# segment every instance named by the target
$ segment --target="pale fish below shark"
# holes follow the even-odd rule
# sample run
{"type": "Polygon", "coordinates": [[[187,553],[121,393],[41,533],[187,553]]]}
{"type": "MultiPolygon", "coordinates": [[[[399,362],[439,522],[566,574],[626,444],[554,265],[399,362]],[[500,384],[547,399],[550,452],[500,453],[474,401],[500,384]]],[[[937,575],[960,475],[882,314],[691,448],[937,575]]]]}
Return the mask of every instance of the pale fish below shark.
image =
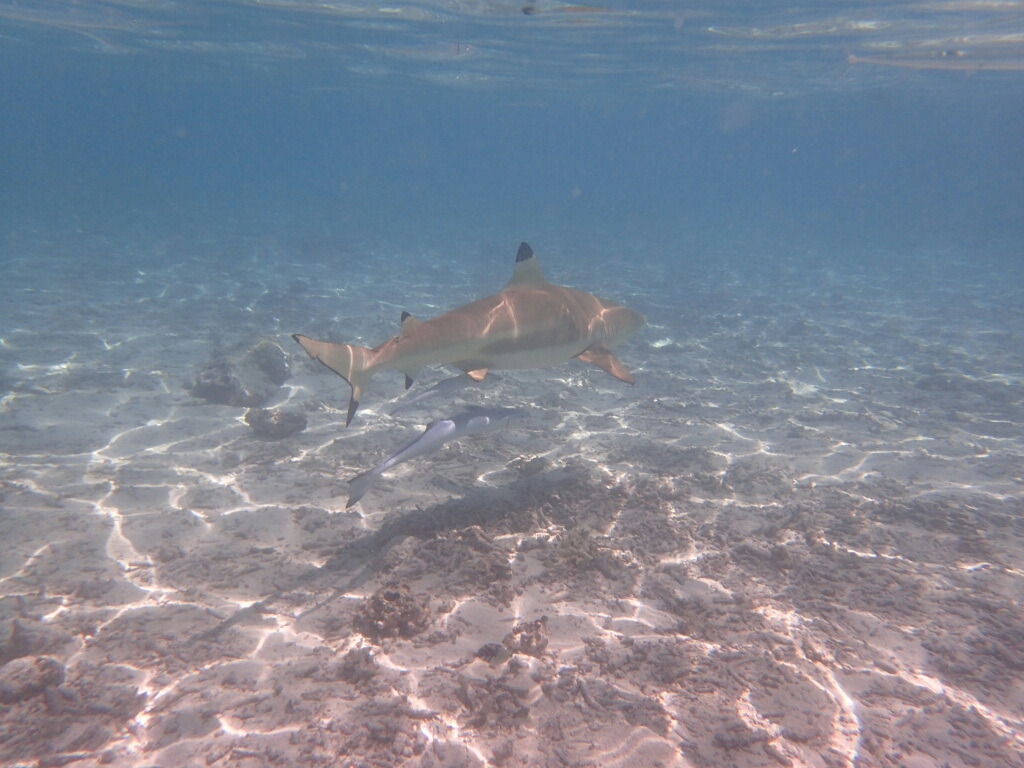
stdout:
{"type": "MultiPolygon", "coordinates": [[[[406,409],[429,398],[437,396],[450,396],[465,388],[478,385],[484,383],[475,381],[467,372],[457,376],[442,380],[430,388],[399,404],[390,411],[389,415],[394,416],[406,409]]],[[[500,379],[494,376],[488,376],[484,381],[489,382],[500,379]]]]}
{"type": "Polygon", "coordinates": [[[529,412],[519,409],[474,407],[467,411],[429,424],[421,434],[372,469],[356,476],[349,482],[350,492],[346,507],[350,508],[362,498],[381,474],[400,463],[435,452],[448,442],[459,438],[503,429],[527,417],[529,412]]]}
{"type": "Polygon", "coordinates": [[[352,388],[345,426],[349,426],[371,377],[380,370],[396,369],[405,373],[407,390],[423,365],[452,365],[465,371],[474,381],[482,381],[490,369],[526,369],[560,364],[575,358],[593,364],[626,383],[635,383],[631,372],[609,351],[609,347],[626,340],[647,322],[642,314],[584,292],[551,284],[544,277],[529,244],[520,244],[513,276],[502,292],[457,308],[423,323],[403,312],[400,334],[375,348],[318,341],[296,333],[293,338],[314,358],[345,379],[352,388]]]}

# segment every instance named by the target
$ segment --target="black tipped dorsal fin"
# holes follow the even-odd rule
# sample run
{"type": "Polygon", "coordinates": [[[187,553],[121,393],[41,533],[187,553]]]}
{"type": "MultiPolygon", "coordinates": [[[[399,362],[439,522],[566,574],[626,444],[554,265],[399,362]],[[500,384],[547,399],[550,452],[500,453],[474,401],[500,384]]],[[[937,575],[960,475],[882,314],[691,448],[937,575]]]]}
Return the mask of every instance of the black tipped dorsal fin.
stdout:
{"type": "Polygon", "coordinates": [[[506,287],[531,284],[543,284],[547,282],[538,264],[532,248],[524,241],[520,246],[517,255],[516,263],[513,275],[506,287]]]}

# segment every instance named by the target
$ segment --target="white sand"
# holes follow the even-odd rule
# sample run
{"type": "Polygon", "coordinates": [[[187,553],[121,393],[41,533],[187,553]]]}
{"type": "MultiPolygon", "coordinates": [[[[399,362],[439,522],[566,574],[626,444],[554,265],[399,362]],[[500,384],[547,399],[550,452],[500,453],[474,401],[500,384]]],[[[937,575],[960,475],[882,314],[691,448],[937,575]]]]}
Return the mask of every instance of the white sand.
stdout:
{"type": "MultiPolygon", "coordinates": [[[[426,318],[502,284],[451,286],[417,254],[375,285],[370,271],[322,263],[308,271],[272,262],[254,241],[258,267],[239,273],[223,260],[154,244],[87,243],[77,261],[56,256],[53,242],[12,240],[0,353],[1,584],[0,762],[129,766],[391,765],[700,766],[1014,766],[1024,759],[1024,405],[1024,317],[1011,311],[1012,286],[983,272],[905,281],[869,269],[849,278],[793,268],[767,281],[701,264],[667,271],[658,260],[619,262],[613,275],[573,274],[573,284],[645,311],[652,324],[618,352],[639,381],[631,388],[579,363],[541,371],[509,372],[491,389],[463,392],[467,402],[530,407],[535,415],[523,428],[460,442],[389,472],[351,512],[344,512],[348,477],[372,466],[428,420],[456,409],[462,400],[385,415],[402,390],[401,374],[376,378],[351,429],[343,429],[348,387],[293,346],[289,333],[378,344],[396,331],[402,308],[426,318]],[[236,358],[264,338],[292,354],[292,376],[267,405],[304,412],[309,428],[282,441],[260,441],[243,421],[245,408],[207,404],[187,394],[192,377],[213,357],[236,358]],[[42,655],[63,666],[61,682],[28,665],[42,655]]],[[[450,373],[425,372],[417,391],[450,373]]]]}

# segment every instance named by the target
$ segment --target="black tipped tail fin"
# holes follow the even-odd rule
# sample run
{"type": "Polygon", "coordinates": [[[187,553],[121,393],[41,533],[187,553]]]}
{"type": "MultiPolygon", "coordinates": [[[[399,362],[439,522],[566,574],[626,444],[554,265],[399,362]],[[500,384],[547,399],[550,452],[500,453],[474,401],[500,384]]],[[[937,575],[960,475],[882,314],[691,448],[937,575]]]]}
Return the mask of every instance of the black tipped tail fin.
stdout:
{"type": "Polygon", "coordinates": [[[350,491],[348,500],[346,504],[346,509],[350,508],[358,502],[367,492],[380,474],[376,469],[359,474],[349,482],[350,491]]]}
{"type": "Polygon", "coordinates": [[[358,408],[363,388],[368,382],[371,375],[365,370],[370,350],[361,346],[318,341],[299,334],[294,334],[293,338],[312,358],[317,360],[343,378],[352,388],[347,414],[346,427],[350,424],[358,408]]]}

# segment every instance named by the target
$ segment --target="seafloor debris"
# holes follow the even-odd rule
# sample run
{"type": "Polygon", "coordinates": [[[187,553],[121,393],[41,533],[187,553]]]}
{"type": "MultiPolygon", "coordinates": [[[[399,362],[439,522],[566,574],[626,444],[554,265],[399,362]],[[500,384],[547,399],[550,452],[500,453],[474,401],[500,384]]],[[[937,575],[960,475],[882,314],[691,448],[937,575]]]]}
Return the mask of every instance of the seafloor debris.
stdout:
{"type": "Polygon", "coordinates": [[[463,675],[458,677],[458,688],[453,691],[455,697],[465,708],[464,716],[460,718],[463,727],[481,730],[497,729],[504,730],[512,730],[529,718],[531,709],[525,698],[530,686],[525,686],[517,679],[518,675],[514,672],[512,676],[505,674],[496,679],[492,677],[482,680],[463,675]]]}
{"type": "Polygon", "coordinates": [[[307,425],[307,418],[302,412],[292,411],[271,410],[262,408],[250,408],[245,415],[245,421],[257,436],[269,440],[279,440],[303,431],[307,425]]]}
{"type": "Polygon", "coordinates": [[[497,643],[487,643],[480,647],[475,654],[476,657],[488,663],[493,667],[498,666],[508,660],[511,656],[511,652],[501,644],[497,643]]]}
{"type": "Polygon", "coordinates": [[[55,658],[47,656],[23,657],[9,662],[0,668],[0,702],[7,704],[22,701],[43,692],[46,688],[59,685],[64,681],[65,673],[64,665],[55,658]]]}
{"type": "Polygon", "coordinates": [[[394,637],[410,638],[422,631],[429,625],[430,619],[429,601],[426,596],[417,597],[412,595],[406,586],[387,586],[377,591],[365,601],[355,621],[356,628],[364,634],[375,639],[394,637]]]}
{"type": "Polygon", "coordinates": [[[546,615],[534,621],[517,624],[503,639],[503,646],[513,653],[519,653],[539,657],[545,652],[549,642],[546,615]]]}
{"type": "Polygon", "coordinates": [[[531,477],[538,474],[546,469],[550,463],[548,459],[543,456],[536,456],[530,459],[523,457],[519,457],[508,463],[509,468],[515,471],[522,477],[531,477]]]}
{"type": "Polygon", "coordinates": [[[752,744],[769,741],[771,737],[765,729],[752,729],[741,720],[734,720],[721,729],[714,732],[712,742],[714,746],[728,750],[744,748],[752,744]]]}
{"type": "Polygon", "coordinates": [[[191,395],[214,404],[237,406],[257,407],[267,401],[290,376],[287,355],[279,345],[269,340],[263,340],[236,360],[224,358],[215,359],[206,365],[196,376],[189,391],[191,395]]]}
{"type": "Polygon", "coordinates": [[[72,636],[59,628],[42,622],[24,618],[12,619],[10,632],[6,640],[0,643],[0,667],[13,659],[26,656],[60,655],[62,648],[73,641],[72,636]]]}
{"type": "Polygon", "coordinates": [[[348,651],[343,658],[338,668],[338,675],[344,680],[350,683],[357,683],[371,679],[376,675],[378,666],[371,648],[365,646],[361,648],[354,648],[348,651]]]}

